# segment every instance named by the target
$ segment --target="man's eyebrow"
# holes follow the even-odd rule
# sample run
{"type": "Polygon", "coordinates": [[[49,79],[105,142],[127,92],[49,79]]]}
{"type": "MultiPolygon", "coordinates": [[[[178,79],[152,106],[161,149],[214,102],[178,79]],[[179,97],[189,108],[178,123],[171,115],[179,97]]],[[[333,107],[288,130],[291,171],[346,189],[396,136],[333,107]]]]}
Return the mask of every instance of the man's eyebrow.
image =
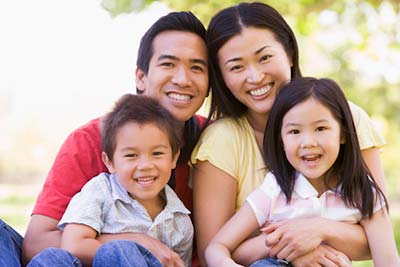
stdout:
{"type": "MultiPolygon", "coordinates": [[[[158,57],[158,61],[166,59],[168,59],[176,61],[180,61],[180,58],[173,55],[165,54],[163,54],[158,57]]],[[[206,68],[208,65],[208,64],[206,60],[199,58],[200,59],[194,58],[196,59],[190,59],[191,64],[192,63],[204,65],[206,68]]]]}
{"type": "Polygon", "coordinates": [[[203,65],[206,67],[208,67],[208,64],[206,60],[202,59],[190,59],[190,62],[203,65]]]}
{"type": "Polygon", "coordinates": [[[179,58],[175,56],[167,54],[161,54],[158,58],[158,60],[170,59],[172,60],[179,61],[179,58]]]}

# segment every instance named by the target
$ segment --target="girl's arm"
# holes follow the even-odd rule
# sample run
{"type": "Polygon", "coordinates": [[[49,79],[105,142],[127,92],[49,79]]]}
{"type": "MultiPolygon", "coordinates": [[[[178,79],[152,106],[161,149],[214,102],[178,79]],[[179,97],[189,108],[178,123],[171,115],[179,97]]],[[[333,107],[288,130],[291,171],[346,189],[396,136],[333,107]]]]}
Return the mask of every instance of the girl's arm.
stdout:
{"type": "Polygon", "coordinates": [[[62,236],[61,241],[61,248],[66,250],[77,257],[82,263],[82,265],[91,265],[97,249],[103,244],[96,239],[97,233],[93,228],[83,224],[70,223],[65,226],[62,236]]]}
{"type": "Polygon", "coordinates": [[[232,259],[237,262],[245,266],[249,266],[252,263],[260,259],[268,257],[269,249],[265,243],[266,234],[262,233],[257,236],[246,240],[237,247],[232,254],[232,259]]]}
{"type": "Polygon", "coordinates": [[[213,237],[235,212],[237,189],[237,181],[230,175],[211,164],[207,161],[198,161],[193,168],[193,211],[198,255],[200,260],[201,266],[207,266],[204,254],[207,246],[213,237]]]}
{"type": "Polygon", "coordinates": [[[387,211],[385,207],[373,214],[372,218],[366,218],[361,221],[361,225],[363,226],[367,236],[370,247],[373,260],[375,266],[400,266],[400,260],[398,255],[393,233],[392,227],[387,211]]]}
{"type": "MultiPolygon", "coordinates": [[[[220,230],[211,241],[206,250],[205,255],[208,267],[222,267],[220,266],[229,267],[227,266],[237,267],[242,266],[235,263],[231,257],[231,254],[235,249],[241,243],[253,232],[259,228],[258,223],[252,210],[248,203],[245,203],[240,209],[220,230]]],[[[247,253],[251,254],[252,252],[248,250],[247,253]]]]}

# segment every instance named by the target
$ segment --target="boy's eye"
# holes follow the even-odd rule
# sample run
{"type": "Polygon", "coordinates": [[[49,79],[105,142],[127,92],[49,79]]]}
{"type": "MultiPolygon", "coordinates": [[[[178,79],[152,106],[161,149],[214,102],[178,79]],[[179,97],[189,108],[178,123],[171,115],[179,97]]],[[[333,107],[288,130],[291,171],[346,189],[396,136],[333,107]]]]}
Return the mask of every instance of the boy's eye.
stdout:
{"type": "Polygon", "coordinates": [[[124,157],[128,158],[132,158],[137,157],[137,154],[133,153],[128,154],[124,155],[124,157]]]}
{"type": "Polygon", "coordinates": [[[158,151],[154,152],[153,153],[154,156],[159,156],[164,154],[164,152],[158,151]]]}

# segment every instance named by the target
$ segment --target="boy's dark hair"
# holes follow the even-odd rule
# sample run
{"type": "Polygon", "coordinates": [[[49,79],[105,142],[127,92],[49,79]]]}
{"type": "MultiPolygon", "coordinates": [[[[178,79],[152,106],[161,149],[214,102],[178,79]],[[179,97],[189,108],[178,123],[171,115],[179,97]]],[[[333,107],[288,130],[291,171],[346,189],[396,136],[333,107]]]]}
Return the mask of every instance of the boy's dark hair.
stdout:
{"type": "Polygon", "coordinates": [[[101,131],[102,149],[107,155],[110,161],[113,161],[113,156],[116,146],[116,135],[119,129],[128,122],[133,122],[140,125],[149,124],[153,124],[166,133],[168,136],[172,151],[172,155],[174,155],[180,150],[180,135],[179,137],[177,122],[168,111],[155,100],[146,96],[129,94],[125,94],[116,102],[114,108],[101,119],[101,131]]]}
{"type": "MultiPolygon", "coordinates": [[[[387,200],[372,176],[362,157],[354,123],[351,111],[345,96],[338,84],[332,80],[328,79],[304,78],[299,78],[292,81],[280,89],[270,113],[265,131],[263,148],[264,152],[266,166],[275,176],[277,181],[289,202],[293,191],[297,172],[289,162],[284,151],[283,143],[281,135],[282,121],[287,112],[294,106],[307,100],[313,98],[329,109],[333,116],[339,124],[345,143],[340,145],[340,149],[338,157],[329,171],[338,177],[339,192],[348,206],[359,209],[362,215],[372,217],[374,206],[379,195],[379,200],[383,199],[388,208],[387,200]]],[[[325,181],[326,186],[329,181],[325,181]]]]}
{"type": "Polygon", "coordinates": [[[172,12],[162,17],[155,22],[147,31],[141,39],[140,45],[138,50],[137,59],[137,67],[147,74],[149,69],[149,64],[153,54],[153,42],[155,37],[159,34],[166,31],[180,31],[193,33],[199,36],[205,43],[206,29],[202,23],[192,12],[188,11],[183,11],[179,12],[172,12]]]}
{"type": "Polygon", "coordinates": [[[251,27],[270,30],[274,35],[277,41],[281,44],[292,63],[291,74],[291,78],[296,78],[301,77],[298,48],[297,42],[294,33],[279,12],[272,7],[266,4],[257,2],[251,3],[242,3],[222,10],[213,17],[207,29],[207,37],[206,41],[209,54],[210,83],[212,91],[212,96],[209,117],[220,118],[226,116],[237,118],[244,114],[247,109],[245,105],[235,98],[225,83],[219,66],[218,57],[219,50],[233,37],[239,34],[246,28],[251,27]]]}

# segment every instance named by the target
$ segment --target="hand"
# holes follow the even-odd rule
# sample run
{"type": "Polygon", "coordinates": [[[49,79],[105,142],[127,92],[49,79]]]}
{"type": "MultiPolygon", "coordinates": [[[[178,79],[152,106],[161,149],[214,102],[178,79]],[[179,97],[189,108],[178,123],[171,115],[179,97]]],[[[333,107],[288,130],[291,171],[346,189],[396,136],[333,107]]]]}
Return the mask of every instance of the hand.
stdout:
{"type": "Polygon", "coordinates": [[[184,267],[184,263],[177,253],[176,253],[171,249],[167,246],[158,240],[144,233],[122,233],[120,234],[103,234],[97,237],[103,243],[108,242],[114,240],[127,240],[135,242],[141,245],[151,252],[162,264],[162,266],[167,267],[184,267]]]}
{"type": "Polygon", "coordinates": [[[287,260],[289,262],[298,257],[312,251],[320,245],[323,240],[322,235],[317,231],[323,227],[323,219],[319,218],[309,218],[305,219],[298,219],[288,220],[270,224],[267,226],[261,229],[267,236],[265,240],[266,246],[270,247],[269,256],[287,260]]]}
{"type": "Polygon", "coordinates": [[[306,254],[291,261],[291,264],[295,267],[351,267],[352,263],[346,255],[341,252],[336,250],[329,246],[325,244],[321,245],[311,252],[306,254]]]}
{"type": "Polygon", "coordinates": [[[161,262],[162,266],[167,267],[185,267],[185,265],[183,261],[177,253],[176,253],[170,248],[158,240],[151,237],[149,237],[149,239],[144,242],[140,244],[145,247],[147,249],[161,262]]]}

